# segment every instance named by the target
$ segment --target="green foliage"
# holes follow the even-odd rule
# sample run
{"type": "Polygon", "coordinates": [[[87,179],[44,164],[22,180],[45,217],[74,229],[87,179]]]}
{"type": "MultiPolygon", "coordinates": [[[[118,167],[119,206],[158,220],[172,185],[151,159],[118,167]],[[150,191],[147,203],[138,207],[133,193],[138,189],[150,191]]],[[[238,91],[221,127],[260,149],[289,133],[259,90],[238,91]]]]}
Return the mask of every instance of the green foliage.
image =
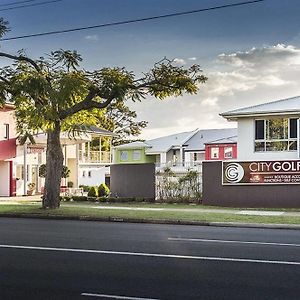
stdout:
{"type": "Polygon", "coordinates": [[[98,195],[98,189],[96,187],[92,186],[92,188],[91,186],[88,192],[88,197],[97,197],[98,195]]]}
{"type": "Polygon", "coordinates": [[[83,192],[89,192],[89,191],[91,187],[92,186],[84,185],[78,185],[80,186],[78,187],[83,189],[83,192]]]}
{"type": "Polygon", "coordinates": [[[73,188],[74,184],[72,181],[68,181],[67,186],[69,188],[73,188]]]}
{"type": "Polygon", "coordinates": [[[86,196],[72,196],[73,201],[77,202],[88,201],[88,197],[86,196]]]}
{"type": "Polygon", "coordinates": [[[101,197],[107,197],[109,195],[110,191],[110,190],[106,184],[105,183],[101,183],[99,187],[98,188],[98,196],[101,197]]]}
{"type": "MultiPolygon", "coordinates": [[[[46,164],[42,164],[41,166],[40,164],[39,171],[39,177],[45,178],[47,173],[46,170],[46,164]]],[[[62,178],[68,178],[70,175],[70,171],[68,167],[67,166],[63,166],[61,177],[62,178]]]]}
{"type": "MultiPolygon", "coordinates": [[[[95,126],[99,127],[112,126],[115,131],[119,131],[121,141],[125,138],[139,134],[140,130],[146,126],[145,121],[135,122],[136,113],[128,108],[124,103],[129,100],[140,101],[150,95],[160,99],[180,96],[184,93],[196,94],[199,88],[207,79],[198,65],[193,65],[187,68],[176,66],[169,59],[164,59],[156,64],[149,72],[144,73],[140,79],[132,72],[120,67],[104,68],[88,72],[79,65],[82,59],[80,54],[74,51],[60,49],[52,52],[48,55],[35,60],[28,57],[24,51],[20,51],[14,55],[8,53],[0,52],[0,58],[7,58],[14,62],[9,65],[0,67],[0,105],[7,101],[15,105],[16,125],[19,136],[30,135],[43,131],[54,138],[47,140],[48,155],[61,148],[59,137],[61,131],[69,133],[70,138],[78,138],[82,131],[82,126],[95,126]],[[116,116],[115,120],[110,115],[116,116]]],[[[52,199],[43,198],[43,207],[58,208],[59,188],[57,181],[47,177],[46,171],[43,176],[46,176],[45,187],[48,191],[52,190],[52,199]]],[[[0,18],[0,37],[8,30],[7,23],[0,18]]],[[[61,170],[62,163],[60,159],[49,161],[57,170],[61,170]]],[[[64,167],[62,177],[68,177],[69,173],[64,167]]],[[[62,158],[62,151],[56,156],[62,158]]],[[[56,179],[61,175],[57,174],[56,179]]]]}
{"type": "Polygon", "coordinates": [[[157,188],[159,201],[171,203],[179,203],[200,202],[202,194],[201,189],[200,175],[197,171],[189,170],[185,175],[181,176],[176,175],[172,172],[170,168],[165,168],[163,174],[157,174],[157,188]]]}

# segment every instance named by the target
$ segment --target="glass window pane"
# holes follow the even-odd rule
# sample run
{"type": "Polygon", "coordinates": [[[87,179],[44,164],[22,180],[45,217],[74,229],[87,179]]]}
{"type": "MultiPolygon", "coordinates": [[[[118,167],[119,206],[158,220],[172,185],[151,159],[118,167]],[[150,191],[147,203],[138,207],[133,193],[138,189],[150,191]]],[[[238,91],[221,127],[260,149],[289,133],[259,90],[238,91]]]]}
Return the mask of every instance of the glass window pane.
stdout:
{"type": "Polygon", "coordinates": [[[255,138],[256,140],[260,140],[264,139],[265,134],[264,121],[265,120],[256,120],[255,123],[255,138]]]}
{"type": "Polygon", "coordinates": [[[121,151],[120,154],[120,160],[123,161],[128,161],[128,151],[121,151]]]}
{"type": "Polygon", "coordinates": [[[280,118],[278,119],[273,119],[267,120],[266,125],[267,129],[266,127],[267,138],[268,140],[281,139],[287,139],[288,137],[288,119],[284,118],[280,118]]]}
{"type": "Polygon", "coordinates": [[[290,119],[290,138],[297,138],[297,119],[290,119]]]}
{"type": "Polygon", "coordinates": [[[297,141],[289,141],[289,150],[292,151],[297,150],[297,141]]]}
{"type": "Polygon", "coordinates": [[[215,147],[211,148],[211,158],[219,158],[219,148],[215,147]]]}
{"type": "Polygon", "coordinates": [[[274,142],[267,142],[266,145],[266,151],[284,151],[288,150],[288,142],[286,141],[278,141],[274,142]]]}
{"type": "Polygon", "coordinates": [[[258,152],[265,151],[265,142],[255,142],[255,151],[258,152]]]}
{"type": "Polygon", "coordinates": [[[137,161],[141,160],[141,150],[134,150],[133,153],[133,160],[137,161]]]}
{"type": "Polygon", "coordinates": [[[233,156],[233,147],[225,147],[224,150],[224,158],[232,158],[233,156]]]}

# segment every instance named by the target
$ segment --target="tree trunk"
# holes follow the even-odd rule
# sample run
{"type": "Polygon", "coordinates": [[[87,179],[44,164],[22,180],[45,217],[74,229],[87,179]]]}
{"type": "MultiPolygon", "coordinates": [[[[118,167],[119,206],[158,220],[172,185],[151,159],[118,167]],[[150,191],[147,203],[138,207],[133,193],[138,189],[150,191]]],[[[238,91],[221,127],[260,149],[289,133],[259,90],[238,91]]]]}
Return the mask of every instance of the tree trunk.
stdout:
{"type": "Polygon", "coordinates": [[[61,179],[63,164],[63,154],[61,145],[60,141],[60,137],[61,127],[59,122],[56,122],[53,131],[48,131],[47,136],[47,141],[46,164],[46,170],[45,187],[43,199],[43,208],[50,208],[52,209],[60,207],[60,191],[61,179]]]}

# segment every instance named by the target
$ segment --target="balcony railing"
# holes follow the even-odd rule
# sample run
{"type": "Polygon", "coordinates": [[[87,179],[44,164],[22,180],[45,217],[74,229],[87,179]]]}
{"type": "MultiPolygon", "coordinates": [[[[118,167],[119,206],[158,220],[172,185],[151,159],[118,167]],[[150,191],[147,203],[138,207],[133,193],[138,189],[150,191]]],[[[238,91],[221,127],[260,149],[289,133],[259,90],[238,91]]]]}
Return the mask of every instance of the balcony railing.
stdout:
{"type": "Polygon", "coordinates": [[[202,172],[202,162],[200,161],[194,161],[192,162],[173,162],[161,163],[157,163],[155,164],[156,168],[156,172],[164,172],[168,167],[172,172],[177,173],[185,173],[189,171],[190,170],[196,171],[200,173],[202,172]]]}
{"type": "Polygon", "coordinates": [[[111,163],[111,153],[108,151],[93,151],[85,152],[81,150],[79,150],[79,162],[82,163],[111,163]]]}

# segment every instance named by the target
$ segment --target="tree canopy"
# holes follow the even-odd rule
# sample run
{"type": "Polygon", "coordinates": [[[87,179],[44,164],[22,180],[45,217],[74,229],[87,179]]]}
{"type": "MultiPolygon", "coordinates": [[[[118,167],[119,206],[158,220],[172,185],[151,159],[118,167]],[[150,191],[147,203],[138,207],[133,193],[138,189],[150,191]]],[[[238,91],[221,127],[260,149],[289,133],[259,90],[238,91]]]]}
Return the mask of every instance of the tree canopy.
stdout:
{"type": "MultiPolygon", "coordinates": [[[[47,166],[43,207],[55,208],[59,206],[59,188],[63,165],[63,155],[60,142],[60,131],[66,131],[73,135],[84,126],[98,125],[105,120],[109,123],[113,117],[116,121],[111,123],[114,128],[124,126],[124,120],[134,118],[135,114],[125,104],[125,100],[140,101],[149,95],[162,100],[168,97],[178,97],[185,93],[196,94],[199,88],[199,84],[204,83],[207,79],[198,65],[193,65],[187,68],[175,66],[171,60],[165,59],[155,64],[153,68],[138,78],[131,72],[122,67],[106,67],[92,71],[87,71],[80,67],[82,56],[76,51],[64,50],[60,49],[37,59],[29,58],[23,50],[15,54],[0,52],[0,58],[11,60],[7,66],[0,68],[0,98],[2,102],[8,101],[14,104],[15,108],[18,133],[24,136],[42,131],[47,133],[47,166]]],[[[146,123],[135,124],[128,122],[127,126],[132,133],[138,132],[146,123]]],[[[8,30],[5,22],[0,19],[0,35],[8,30]]]]}

